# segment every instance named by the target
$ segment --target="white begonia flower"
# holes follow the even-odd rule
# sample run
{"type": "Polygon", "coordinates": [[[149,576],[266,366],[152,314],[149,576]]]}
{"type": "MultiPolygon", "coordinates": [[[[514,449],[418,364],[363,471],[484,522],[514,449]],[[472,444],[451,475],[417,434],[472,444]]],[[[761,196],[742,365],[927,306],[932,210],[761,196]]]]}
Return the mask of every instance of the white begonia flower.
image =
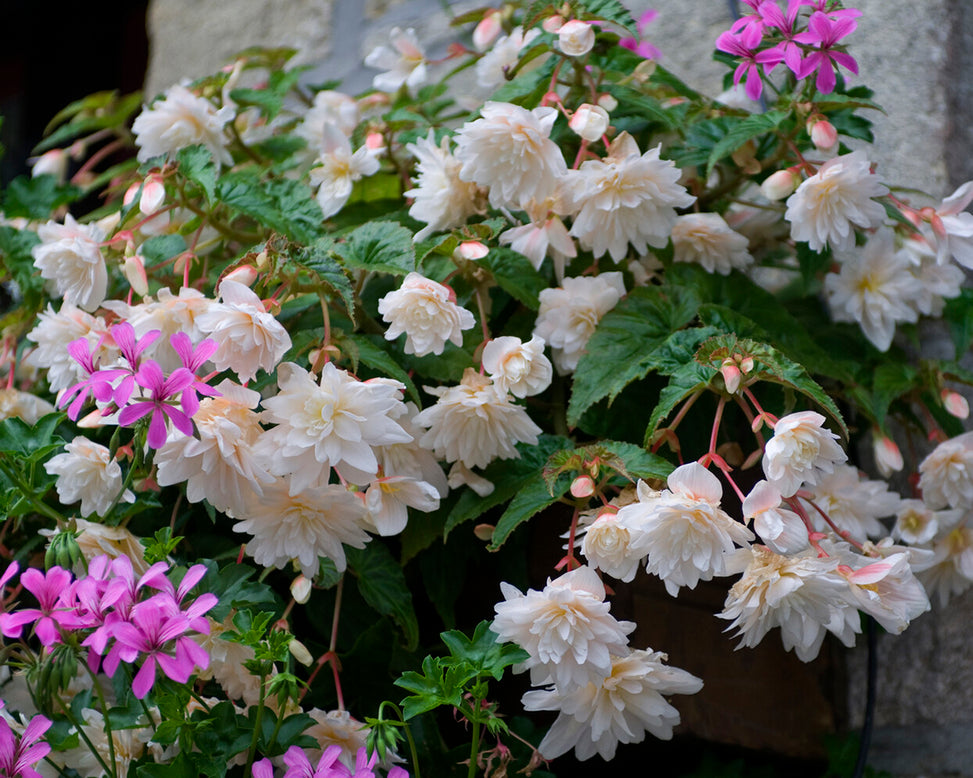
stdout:
{"type": "Polygon", "coordinates": [[[879,560],[855,553],[849,547],[845,554],[836,554],[842,563],[838,570],[850,582],[849,593],[852,605],[872,616],[890,634],[901,634],[912,620],[931,608],[926,591],[916,578],[910,565],[909,553],[896,553],[879,560]]]}
{"type": "Polygon", "coordinates": [[[973,585],[973,528],[971,524],[973,513],[966,511],[960,522],[934,539],[932,546],[934,557],[931,564],[920,572],[920,580],[930,594],[938,597],[939,604],[944,607],[952,596],[961,594],[973,585]]]}
{"type": "Polygon", "coordinates": [[[693,590],[699,581],[726,574],[724,560],[726,555],[734,550],[736,545],[747,545],[755,536],[746,526],[732,518],[719,507],[723,490],[718,478],[696,461],[674,469],[667,479],[668,491],[663,492],[643,520],[640,533],[631,542],[631,551],[647,557],[646,570],[662,579],[670,595],[677,596],[680,587],[686,586],[693,590]]]}
{"type": "Polygon", "coordinates": [[[529,590],[526,595],[508,583],[500,582],[505,601],[495,604],[496,616],[491,627],[499,642],[515,642],[531,656],[517,670],[529,669],[532,684],[537,685],[554,682],[561,691],[585,687],[590,683],[599,684],[612,672],[612,657],[628,655],[627,636],[637,626],[632,622],[619,622],[611,615],[604,585],[594,569],[583,566],[548,581],[543,591],[529,590]]]}
{"type": "Polygon", "coordinates": [[[402,384],[387,379],[362,382],[330,362],[323,367],[318,384],[306,370],[286,361],[277,368],[279,393],[263,401],[263,420],[279,425],[263,434],[256,447],[265,464],[274,475],[290,475],[292,496],[309,487],[327,484],[330,467],[338,468],[345,479],[358,484],[367,484],[377,475],[378,463],[373,447],[412,441],[412,437],[394,420],[406,412],[401,397],[402,384]]]}
{"type": "Polygon", "coordinates": [[[597,105],[583,103],[576,109],[569,122],[569,127],[578,135],[585,140],[592,142],[599,140],[608,130],[610,118],[608,112],[603,108],[597,105]]]}
{"type": "Polygon", "coordinates": [[[137,155],[138,161],[143,162],[157,156],[170,154],[184,147],[201,144],[208,148],[217,164],[233,165],[233,159],[226,147],[228,142],[223,130],[224,126],[233,119],[234,109],[228,105],[218,109],[208,100],[197,96],[181,85],[175,85],[166,91],[164,99],[144,109],[135,120],[132,127],[139,150],[137,155]]]}
{"type": "MultiPolygon", "coordinates": [[[[123,482],[120,464],[112,459],[109,449],[82,436],[76,436],[71,442],[66,444],[64,452],[53,457],[43,466],[48,474],[57,476],[56,487],[59,500],[65,506],[80,500],[80,515],[87,516],[94,514],[105,515],[121,491],[123,482]]],[[[135,501],[135,495],[126,489],[121,499],[130,503],[135,501]]]]}
{"type": "Polygon", "coordinates": [[[404,30],[395,26],[390,33],[391,48],[381,45],[372,50],[364,60],[366,66],[386,71],[373,77],[373,87],[378,90],[390,93],[395,92],[404,84],[412,93],[427,82],[428,76],[424,51],[413,28],[404,30]]]}
{"type": "Polygon", "coordinates": [[[249,501],[262,494],[262,487],[275,481],[253,449],[263,432],[256,409],[260,399],[259,393],[224,380],[216,388],[221,396],[204,398],[193,418],[198,437],[172,435],[156,453],[154,461],[158,468],[156,479],[161,487],[186,482],[186,497],[192,504],[206,499],[217,510],[233,515],[238,514],[249,501]]]}
{"type": "Polygon", "coordinates": [[[0,388],[0,421],[13,417],[20,418],[29,425],[33,426],[41,417],[56,411],[55,407],[45,400],[33,394],[12,388],[0,388]]]}
{"type": "Polygon", "coordinates": [[[973,432],[968,432],[939,444],[919,465],[920,478],[918,485],[925,503],[936,510],[947,506],[959,509],[973,509],[973,432]]]}
{"type": "Polygon", "coordinates": [[[333,126],[340,130],[346,137],[350,137],[360,121],[360,113],[357,102],[350,96],[337,91],[323,90],[315,94],[312,106],[308,110],[295,132],[306,140],[310,149],[316,154],[323,153],[326,148],[325,127],[333,126]]]}
{"type": "Polygon", "coordinates": [[[838,156],[823,163],[816,174],[806,179],[786,201],[785,219],[791,223],[791,237],[797,242],[807,242],[812,250],[820,252],[828,242],[833,249],[850,249],[855,243],[855,227],[869,229],[880,225],[885,215],[885,209],[871,198],[887,195],[889,190],[871,170],[864,152],[859,150],[846,155],[838,156]]]}
{"type": "Polygon", "coordinates": [[[37,233],[42,242],[31,249],[35,265],[43,278],[51,282],[58,295],[62,296],[65,302],[93,312],[104,300],[107,292],[108,276],[104,258],[101,252],[100,243],[105,237],[103,230],[96,224],[79,225],[69,213],[61,225],[51,220],[38,228],[37,233]]]}
{"type": "Polygon", "coordinates": [[[364,177],[372,175],[378,171],[380,166],[378,159],[366,146],[352,152],[350,141],[335,124],[324,124],[322,131],[322,149],[315,165],[308,174],[312,188],[317,188],[316,198],[325,219],[339,212],[351,195],[354,183],[364,177]]]}
{"type": "Polygon", "coordinates": [[[517,337],[503,336],[489,341],[482,352],[482,365],[500,392],[508,392],[519,398],[536,395],[545,390],[551,383],[553,370],[550,362],[544,354],[544,340],[535,335],[525,344],[517,337]]]}
{"type": "Polygon", "coordinates": [[[405,529],[408,519],[408,507],[425,512],[430,512],[438,509],[440,501],[440,494],[437,488],[430,483],[403,476],[387,476],[372,481],[365,493],[365,505],[367,509],[365,520],[365,527],[383,536],[396,535],[405,529]]]}
{"type": "Polygon", "coordinates": [[[588,53],[593,48],[595,41],[595,31],[593,26],[586,22],[575,19],[567,22],[558,29],[558,47],[561,51],[569,56],[582,56],[588,53]]]}
{"type": "Polygon", "coordinates": [[[732,621],[728,629],[735,629],[742,646],[755,647],[773,627],[780,627],[783,646],[788,651],[793,649],[801,661],[809,662],[817,656],[829,625],[845,624],[844,612],[849,608],[849,583],[836,571],[839,561],[833,557],[817,558],[817,551],[809,550],[800,555],[788,556],[779,555],[764,546],[755,545],[734,552],[727,566],[730,572],[743,572],[743,576],[730,589],[723,610],[717,617],[732,621]]]}
{"type": "Polygon", "coordinates": [[[515,443],[536,444],[541,430],[530,418],[524,408],[515,404],[488,379],[472,368],[467,368],[459,385],[451,387],[426,388],[427,392],[438,396],[437,402],[419,413],[413,420],[414,424],[427,429],[420,440],[420,444],[448,462],[461,462],[466,468],[484,467],[496,458],[506,459],[520,458],[515,443]]]}
{"type": "Polygon", "coordinates": [[[498,242],[502,245],[510,244],[511,248],[529,259],[534,268],[539,270],[546,256],[551,255],[554,264],[555,276],[559,283],[564,280],[564,270],[568,260],[577,256],[577,250],[573,240],[560,217],[570,215],[571,211],[559,186],[552,195],[542,201],[532,201],[522,204],[530,219],[530,223],[508,229],[498,236],[498,242]]]}
{"type": "Polygon", "coordinates": [[[427,225],[414,236],[416,241],[424,240],[433,233],[462,226],[470,215],[484,212],[487,194],[474,183],[462,180],[459,176],[461,162],[450,153],[448,136],[443,137],[437,146],[435,142],[435,132],[430,130],[428,136],[406,146],[407,150],[417,159],[415,187],[405,192],[404,196],[415,198],[408,215],[427,225]]]}
{"type": "Polygon", "coordinates": [[[234,518],[240,519],[233,527],[234,532],[247,533],[253,536],[246,546],[246,551],[259,565],[281,569],[294,560],[305,576],[312,577],[319,572],[319,557],[325,557],[333,561],[338,571],[343,572],[347,564],[343,544],[362,549],[369,538],[364,528],[367,512],[363,500],[342,486],[333,484],[309,488],[296,494],[290,494],[284,479],[263,488],[263,494],[246,505],[234,518]]]}
{"type": "Polygon", "coordinates": [[[598,258],[608,253],[617,264],[626,257],[630,243],[639,254],[646,255],[649,246],[660,248],[666,246],[676,219],[676,208],[688,207],[697,199],[678,183],[681,173],[674,163],[660,158],[661,144],[641,155],[635,140],[626,132],[622,132],[612,142],[605,159],[584,161],[578,170],[569,172],[566,185],[572,209],[578,210],[570,233],[598,258]]]}
{"type": "Polygon", "coordinates": [[[462,165],[458,177],[489,189],[489,203],[495,207],[518,206],[531,200],[542,201],[555,191],[559,180],[568,170],[559,147],[549,137],[558,113],[555,108],[538,106],[532,112],[514,104],[487,101],[481,109],[481,118],[463,125],[455,137],[457,147],[455,155],[462,165]]]}
{"type": "MultiPolygon", "coordinates": [[[[815,484],[806,486],[814,503],[829,516],[840,529],[850,533],[856,540],[863,541],[866,537],[880,538],[888,532],[879,519],[895,515],[902,500],[899,495],[890,491],[885,481],[862,479],[856,467],[845,464],[836,464],[833,472],[819,476],[815,484]]],[[[830,529],[819,514],[812,509],[808,513],[816,527],[827,533],[830,529]]]]}
{"type": "Polygon", "coordinates": [[[606,272],[596,276],[568,277],[563,280],[562,287],[545,289],[539,295],[540,305],[533,335],[541,337],[551,346],[555,365],[561,374],[574,372],[589,340],[602,317],[612,309],[625,294],[624,282],[621,272],[606,272]]]}
{"type": "Polygon", "coordinates": [[[781,506],[781,495],[775,487],[765,480],[760,480],[743,501],[742,512],[745,519],[753,518],[755,531],[766,545],[778,554],[796,553],[808,547],[809,542],[808,531],[802,519],[794,512],[781,506]]]}
{"type": "MultiPolygon", "coordinates": [[[[920,314],[935,317],[941,316],[947,299],[952,299],[960,296],[966,273],[960,268],[951,264],[938,264],[932,254],[921,257],[918,265],[911,266],[910,270],[915,279],[912,302],[920,314]]],[[[906,248],[917,243],[914,239],[906,242],[906,248]]]]}
{"type": "Polygon", "coordinates": [[[743,270],[753,263],[753,258],[748,249],[749,242],[747,238],[731,229],[724,219],[717,213],[697,213],[678,216],[672,228],[671,237],[673,244],[673,261],[700,264],[707,272],[728,275],[733,270],[743,270]]]}
{"type": "Polygon", "coordinates": [[[896,522],[892,530],[892,537],[914,545],[926,544],[933,540],[938,534],[947,532],[961,520],[963,514],[962,510],[934,510],[921,500],[913,499],[902,499],[896,514],[896,522]]]}
{"type": "Polygon", "coordinates": [[[766,444],[762,464],[767,480],[778,489],[782,497],[790,497],[805,483],[812,486],[822,474],[833,472],[835,464],[847,461],[847,455],[836,442],[838,436],[823,427],[825,419],[822,415],[812,411],[803,411],[780,417],[774,428],[774,435],[766,444]]]}
{"type": "Polygon", "coordinates": [[[448,474],[448,487],[451,489],[457,489],[467,485],[475,493],[481,497],[488,497],[494,490],[496,485],[476,473],[458,461],[453,464],[448,474]]]}
{"type": "Polygon", "coordinates": [[[642,743],[647,732],[662,740],[671,740],[673,730],[680,722],[680,714],[665,698],[674,694],[694,694],[702,688],[703,681],[684,670],[666,665],[667,655],[647,649],[634,651],[622,657],[613,657],[611,673],[602,680],[572,691],[559,689],[527,691],[522,698],[523,707],[528,711],[545,710],[559,711],[559,715],[537,749],[545,759],[554,759],[574,748],[576,757],[584,761],[597,753],[606,761],[613,759],[618,743],[642,743]]]}
{"type": "Polygon", "coordinates": [[[884,230],[870,237],[863,249],[843,258],[839,274],[828,273],[823,284],[834,320],[858,323],[866,336],[879,350],[885,351],[890,347],[897,322],[915,322],[918,318],[916,290],[918,286],[909,257],[903,252],[895,250],[891,233],[884,230]]]}
{"type": "Polygon", "coordinates": [[[541,30],[534,28],[529,30],[525,33],[522,26],[516,26],[510,34],[497,39],[489,51],[482,56],[477,62],[475,68],[478,85],[489,93],[506,83],[506,74],[509,69],[517,64],[522,50],[541,34],[541,30]]]}
{"type": "Polygon", "coordinates": [[[212,304],[208,310],[196,318],[196,324],[202,332],[216,341],[220,346],[211,358],[217,371],[234,370],[242,383],[252,380],[260,368],[271,373],[293,344],[288,333],[272,314],[268,313],[262,301],[251,289],[240,283],[224,278],[219,287],[220,303],[212,304]]]}
{"type": "Polygon", "coordinates": [[[581,551],[589,563],[612,577],[624,582],[633,581],[642,560],[642,554],[632,553],[631,546],[632,533],[624,522],[620,521],[617,513],[605,510],[599,513],[593,522],[581,529],[581,551]]]}
{"type": "Polygon", "coordinates": [[[457,346],[462,346],[463,340],[462,331],[473,327],[476,322],[472,313],[456,304],[455,295],[451,289],[416,272],[410,272],[397,290],[388,293],[378,301],[378,311],[390,326],[385,333],[385,340],[395,340],[402,332],[406,334],[404,353],[419,356],[442,353],[448,340],[457,346]]]}
{"type": "Polygon", "coordinates": [[[396,421],[406,433],[412,436],[413,440],[406,443],[397,443],[373,447],[383,475],[407,477],[419,481],[424,481],[435,487],[441,498],[446,498],[449,489],[446,476],[434,454],[429,450],[420,446],[419,442],[424,430],[414,424],[414,418],[420,411],[414,403],[408,401],[405,405],[405,413],[396,417],[396,421]]]}
{"type": "Polygon", "coordinates": [[[964,211],[973,199],[973,180],[960,186],[935,209],[935,216],[933,221],[936,251],[936,258],[939,264],[945,264],[951,255],[960,265],[973,270],[973,214],[964,211]]]}
{"type": "Polygon", "coordinates": [[[39,312],[36,324],[26,337],[37,345],[24,357],[24,363],[38,369],[46,368],[49,387],[55,393],[87,378],[84,368],[68,354],[67,347],[71,342],[83,338],[88,342],[90,352],[104,365],[114,356],[104,341],[109,332],[104,319],[92,315],[69,303],[64,303],[56,313],[49,303],[46,311],[39,312]]]}
{"type": "Polygon", "coordinates": [[[314,723],[303,730],[303,734],[312,738],[318,743],[318,748],[308,748],[305,752],[312,764],[317,764],[324,750],[331,745],[338,745],[343,749],[338,760],[352,771],[355,767],[357,755],[360,749],[366,747],[366,740],[370,730],[366,724],[353,718],[347,710],[324,711],[316,707],[305,712],[312,718],[314,723]]]}

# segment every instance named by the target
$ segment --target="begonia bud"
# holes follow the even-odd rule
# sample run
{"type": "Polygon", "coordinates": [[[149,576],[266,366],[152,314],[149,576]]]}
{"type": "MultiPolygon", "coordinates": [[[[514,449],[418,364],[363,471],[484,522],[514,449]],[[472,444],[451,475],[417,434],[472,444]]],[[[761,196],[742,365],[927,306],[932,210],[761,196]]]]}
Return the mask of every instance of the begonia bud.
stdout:
{"type": "Polygon", "coordinates": [[[888,478],[894,472],[902,470],[904,463],[903,456],[897,444],[879,431],[874,431],[873,436],[873,453],[875,458],[876,466],[883,477],[888,478]]]}
{"type": "Polygon", "coordinates": [[[821,151],[829,151],[835,148],[838,142],[837,129],[828,121],[823,119],[819,119],[815,121],[813,119],[808,121],[808,132],[815,147],[821,151]]]}
{"type": "Polygon", "coordinates": [[[555,14],[545,19],[542,23],[543,30],[548,33],[557,34],[565,22],[564,18],[559,14],[555,14]]]}
{"type": "Polygon", "coordinates": [[[481,259],[486,256],[489,250],[486,245],[478,241],[464,241],[459,244],[454,253],[459,258],[472,261],[476,261],[481,259]]]}
{"type": "Polygon", "coordinates": [[[965,397],[952,390],[944,389],[941,393],[941,398],[945,409],[952,415],[960,419],[966,419],[969,415],[969,404],[965,397]]]}
{"type": "Polygon", "coordinates": [[[476,49],[481,52],[485,51],[502,32],[502,17],[500,11],[493,11],[485,16],[477,25],[472,34],[472,40],[476,49]]]}
{"type": "Polygon", "coordinates": [[[142,193],[139,202],[139,209],[142,214],[147,216],[156,213],[162,205],[165,199],[165,187],[160,176],[151,173],[142,184],[142,193]]]}
{"type": "Polygon", "coordinates": [[[569,122],[570,128],[581,137],[590,142],[596,141],[604,135],[609,125],[609,114],[600,106],[583,103],[575,112],[569,122]]]}
{"type": "Polygon", "coordinates": [[[147,296],[149,291],[146,272],[144,262],[141,257],[137,255],[126,256],[123,263],[123,272],[133,291],[141,297],[147,296]]]}
{"type": "Polygon", "coordinates": [[[570,492],[573,497],[580,499],[590,497],[595,491],[596,485],[593,479],[587,475],[581,475],[574,479],[570,487],[570,492]]]}
{"type": "Polygon", "coordinates": [[[558,31],[559,41],[559,47],[561,51],[570,56],[582,56],[588,53],[593,48],[595,41],[595,31],[591,25],[581,20],[571,20],[563,25],[558,31]]]}
{"type": "Polygon", "coordinates": [[[761,192],[767,200],[775,201],[780,200],[792,194],[799,184],[799,178],[797,174],[787,169],[777,171],[766,178],[760,185],[761,192]]]}
{"type": "Polygon", "coordinates": [[[726,389],[731,394],[735,394],[740,385],[742,374],[736,362],[732,358],[728,358],[723,361],[720,371],[723,377],[726,389]]]}

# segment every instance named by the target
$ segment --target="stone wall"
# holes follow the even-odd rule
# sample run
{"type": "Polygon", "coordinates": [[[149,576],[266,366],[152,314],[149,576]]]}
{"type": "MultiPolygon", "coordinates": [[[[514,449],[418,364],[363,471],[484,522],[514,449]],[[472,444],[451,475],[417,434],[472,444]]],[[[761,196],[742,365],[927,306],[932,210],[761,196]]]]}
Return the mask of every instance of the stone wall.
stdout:
{"type": "MultiPolygon", "coordinates": [[[[887,111],[874,117],[878,147],[871,157],[888,180],[941,197],[973,175],[973,4],[968,0],[857,0],[864,14],[849,41],[860,66],[862,79],[876,90],[875,100],[887,111]]],[[[451,35],[443,11],[445,0],[173,0],[152,0],[149,17],[152,52],[146,92],[151,95],[184,78],[198,77],[219,67],[237,50],[253,44],[298,46],[302,51],[300,62],[317,63],[307,79],[312,82],[343,78],[346,91],[366,89],[372,75],[359,65],[369,50],[386,39],[391,26],[416,26],[433,56],[443,53],[451,35]]],[[[949,610],[924,615],[903,636],[879,638],[879,688],[872,764],[900,776],[973,776],[973,653],[970,649],[973,597],[972,593],[953,602],[949,610]]],[[[663,52],[665,65],[700,89],[715,94],[721,91],[722,67],[709,58],[713,40],[729,25],[732,0],[629,0],[636,15],[651,5],[660,12],[648,36],[663,52]]],[[[852,723],[860,723],[864,699],[865,651],[860,647],[848,653],[849,713],[852,723]]],[[[452,3],[454,11],[484,3],[452,3]]]]}

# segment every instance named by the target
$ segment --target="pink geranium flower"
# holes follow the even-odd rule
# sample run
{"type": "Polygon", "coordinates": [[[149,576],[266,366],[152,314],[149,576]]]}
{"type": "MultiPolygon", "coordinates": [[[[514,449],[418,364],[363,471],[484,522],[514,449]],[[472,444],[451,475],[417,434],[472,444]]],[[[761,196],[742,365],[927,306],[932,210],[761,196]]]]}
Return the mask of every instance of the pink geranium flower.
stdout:
{"type": "Polygon", "coordinates": [[[796,74],[800,78],[806,78],[816,71],[817,75],[815,86],[821,94],[829,94],[834,90],[836,83],[836,71],[840,65],[853,73],[858,74],[858,67],[855,59],[848,54],[834,49],[838,42],[856,29],[857,24],[851,16],[844,16],[835,18],[820,11],[815,11],[810,18],[808,30],[793,37],[794,41],[819,47],[806,56],[800,69],[796,74]]]}
{"type": "Polygon", "coordinates": [[[638,18],[637,25],[638,39],[630,37],[623,38],[619,41],[619,45],[634,52],[643,58],[657,60],[661,58],[661,51],[645,39],[646,32],[650,24],[658,16],[658,12],[653,9],[648,9],[638,18]]]}
{"type": "Polygon", "coordinates": [[[35,633],[45,647],[60,641],[60,628],[71,630],[81,626],[73,605],[62,598],[70,598],[70,584],[72,576],[70,572],[59,567],[52,567],[46,574],[33,568],[25,570],[20,579],[21,584],[37,598],[40,607],[24,609],[11,613],[0,614],[0,632],[7,637],[20,638],[23,627],[36,622],[35,633]]]}
{"type": "MultiPolygon", "coordinates": [[[[192,410],[193,402],[184,398],[184,411],[176,407],[170,402],[185,389],[193,385],[196,380],[194,374],[185,368],[179,368],[166,377],[158,363],[153,360],[146,360],[140,367],[135,377],[136,383],[150,392],[150,397],[136,400],[121,410],[117,422],[122,426],[130,426],[143,417],[150,415],[149,428],[147,442],[150,448],[159,449],[165,444],[167,436],[167,417],[175,427],[188,436],[192,436],[194,431],[190,414],[184,412],[186,404],[192,410]]],[[[198,400],[193,393],[192,397],[198,409],[198,400]]]]}
{"type": "Polygon", "coordinates": [[[770,73],[783,59],[783,54],[775,48],[760,51],[756,50],[762,40],[761,31],[755,27],[748,27],[741,33],[723,32],[716,41],[716,48],[742,59],[734,73],[734,85],[738,84],[746,76],[745,92],[751,100],[759,100],[763,87],[759,69],[762,64],[765,73],[770,73]]]}
{"type": "Polygon", "coordinates": [[[41,778],[41,774],[32,768],[51,751],[51,746],[40,739],[51,725],[51,721],[42,715],[35,715],[27,725],[19,741],[6,720],[0,717],[0,775],[4,778],[41,778]]]}

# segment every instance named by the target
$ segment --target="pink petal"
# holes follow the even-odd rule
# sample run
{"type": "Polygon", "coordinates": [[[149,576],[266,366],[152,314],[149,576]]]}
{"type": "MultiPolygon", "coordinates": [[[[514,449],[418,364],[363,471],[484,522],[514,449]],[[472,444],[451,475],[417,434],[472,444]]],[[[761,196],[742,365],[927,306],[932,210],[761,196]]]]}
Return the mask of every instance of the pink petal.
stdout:
{"type": "Polygon", "coordinates": [[[155,678],[155,666],[156,664],[154,655],[149,655],[133,680],[132,689],[134,694],[137,699],[143,699],[151,689],[154,684],[155,678]]]}

